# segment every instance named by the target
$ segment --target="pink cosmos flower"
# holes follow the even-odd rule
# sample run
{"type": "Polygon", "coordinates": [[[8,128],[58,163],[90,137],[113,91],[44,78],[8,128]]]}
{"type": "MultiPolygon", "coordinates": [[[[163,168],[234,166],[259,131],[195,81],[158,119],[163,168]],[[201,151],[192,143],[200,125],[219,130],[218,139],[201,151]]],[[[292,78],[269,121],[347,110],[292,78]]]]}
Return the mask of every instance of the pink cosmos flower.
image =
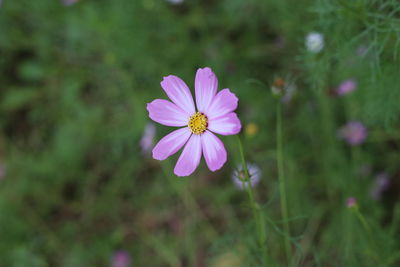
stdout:
{"type": "Polygon", "coordinates": [[[357,86],[357,82],[355,80],[349,79],[351,80],[346,80],[341,83],[336,90],[336,94],[340,96],[347,94],[355,90],[357,86]]]}
{"type": "Polygon", "coordinates": [[[203,154],[208,167],[211,171],[219,170],[225,163],[227,159],[227,154],[224,145],[218,137],[212,133],[223,135],[233,135],[239,133],[241,129],[241,123],[234,111],[237,107],[238,103],[238,98],[228,89],[224,89],[217,93],[218,81],[216,76],[210,68],[197,69],[195,80],[195,91],[196,101],[194,102],[190,90],[183,80],[176,76],[170,75],[164,78],[160,84],[171,101],[161,99],[157,99],[146,105],[151,119],[163,125],[175,127],[184,127],[172,132],[160,140],[153,150],[153,158],[157,160],[164,160],[174,154],[184,146],[183,151],[178,160],[174,169],[174,173],[178,176],[188,176],[192,174],[198,166],[203,154]]]}

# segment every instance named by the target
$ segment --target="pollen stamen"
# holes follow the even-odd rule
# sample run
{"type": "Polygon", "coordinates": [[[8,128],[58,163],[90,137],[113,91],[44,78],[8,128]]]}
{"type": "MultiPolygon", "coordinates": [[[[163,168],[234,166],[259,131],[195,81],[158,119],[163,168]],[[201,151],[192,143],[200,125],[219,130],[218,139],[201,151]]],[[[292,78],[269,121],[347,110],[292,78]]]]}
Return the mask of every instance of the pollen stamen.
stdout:
{"type": "Polygon", "coordinates": [[[192,132],[193,133],[198,135],[203,133],[207,130],[208,124],[208,119],[206,115],[200,112],[197,112],[189,118],[188,126],[192,132]]]}

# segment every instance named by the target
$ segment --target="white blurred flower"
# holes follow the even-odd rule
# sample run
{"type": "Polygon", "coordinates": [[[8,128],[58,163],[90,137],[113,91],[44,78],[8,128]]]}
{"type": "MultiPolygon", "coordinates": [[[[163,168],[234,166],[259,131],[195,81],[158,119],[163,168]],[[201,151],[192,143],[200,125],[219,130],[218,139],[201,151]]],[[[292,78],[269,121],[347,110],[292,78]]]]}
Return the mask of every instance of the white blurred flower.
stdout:
{"type": "Polygon", "coordinates": [[[166,0],[170,3],[176,5],[182,4],[184,1],[185,0],[166,0]]]}
{"type": "Polygon", "coordinates": [[[153,148],[156,131],[155,125],[152,123],[147,123],[145,127],[143,135],[140,141],[140,143],[141,149],[143,154],[149,154],[153,148]]]}
{"type": "Polygon", "coordinates": [[[307,50],[313,53],[317,53],[321,51],[323,49],[324,45],[324,37],[321,33],[315,32],[310,32],[306,37],[306,42],[305,42],[307,50]]]}
{"type": "Polygon", "coordinates": [[[232,175],[232,179],[234,183],[237,188],[242,190],[244,189],[250,184],[252,188],[256,186],[260,181],[261,176],[261,172],[260,168],[256,165],[251,163],[247,163],[248,170],[250,178],[250,181],[244,181],[245,177],[245,173],[243,169],[243,166],[240,164],[237,169],[233,171],[232,175]]]}

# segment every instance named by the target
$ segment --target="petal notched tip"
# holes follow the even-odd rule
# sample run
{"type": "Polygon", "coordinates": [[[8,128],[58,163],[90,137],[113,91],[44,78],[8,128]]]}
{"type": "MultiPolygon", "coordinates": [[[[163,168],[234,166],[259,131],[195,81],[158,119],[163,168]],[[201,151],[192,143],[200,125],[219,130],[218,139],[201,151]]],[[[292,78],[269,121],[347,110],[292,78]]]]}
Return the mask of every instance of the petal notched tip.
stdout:
{"type": "Polygon", "coordinates": [[[233,135],[238,134],[241,130],[242,126],[240,121],[236,113],[232,112],[230,113],[217,118],[210,119],[209,123],[209,127],[208,129],[212,132],[223,135],[233,135]]]}
{"type": "Polygon", "coordinates": [[[153,149],[152,151],[152,155],[153,159],[161,161],[166,159],[169,157],[165,154],[162,154],[157,151],[158,150],[153,149]]]}
{"type": "Polygon", "coordinates": [[[158,108],[158,105],[159,99],[156,99],[146,105],[146,110],[147,108],[149,118],[156,122],[159,122],[157,121],[156,112],[158,108]]]}
{"type": "Polygon", "coordinates": [[[233,131],[233,134],[237,134],[241,132],[242,127],[241,122],[236,113],[234,113],[236,118],[236,124],[233,131]]]}
{"type": "Polygon", "coordinates": [[[232,112],[237,109],[239,100],[238,97],[227,88],[226,88],[222,90],[214,97],[212,104],[211,104],[207,113],[210,119],[218,118],[219,117],[229,113],[232,112]]]}
{"type": "Polygon", "coordinates": [[[234,110],[236,109],[238,105],[239,99],[236,95],[236,94],[232,92],[229,88],[226,88],[220,91],[223,92],[228,96],[226,97],[228,97],[232,98],[229,100],[233,102],[232,105],[235,106],[234,110]]]}
{"type": "Polygon", "coordinates": [[[227,161],[227,156],[225,152],[225,155],[220,159],[219,160],[218,165],[208,165],[209,170],[213,172],[215,172],[219,170],[224,166],[227,161]]]}
{"type": "Polygon", "coordinates": [[[177,170],[176,171],[176,167],[174,170],[174,174],[179,177],[186,177],[190,176],[193,172],[184,172],[177,170]]]}
{"type": "Polygon", "coordinates": [[[177,127],[186,126],[188,119],[188,114],[179,107],[173,103],[167,100],[161,99],[156,99],[147,105],[147,109],[149,113],[149,117],[154,121],[166,126],[170,126],[177,127]]]}
{"type": "Polygon", "coordinates": [[[202,68],[198,68],[197,72],[198,70],[198,72],[201,71],[205,71],[203,72],[209,71],[207,72],[212,72],[212,69],[209,67],[204,67],[202,68]]]}
{"type": "Polygon", "coordinates": [[[163,83],[164,85],[167,81],[168,82],[169,79],[173,79],[177,76],[173,75],[166,75],[168,76],[164,76],[162,82],[161,80],[160,84],[163,88],[163,83]]]}
{"type": "Polygon", "coordinates": [[[197,167],[194,169],[190,169],[188,168],[184,169],[177,166],[175,166],[174,170],[174,174],[179,177],[187,177],[194,173],[194,171],[195,171],[197,167]]]}
{"type": "Polygon", "coordinates": [[[202,149],[205,160],[209,169],[214,172],[222,168],[226,162],[227,160],[227,153],[224,145],[222,141],[216,136],[212,133],[208,131],[207,131],[201,136],[202,142],[202,149]]]}
{"type": "Polygon", "coordinates": [[[196,73],[196,77],[198,75],[200,75],[201,79],[207,79],[214,80],[214,78],[217,82],[217,78],[216,75],[210,67],[205,67],[203,68],[199,68],[196,73]]]}
{"type": "Polygon", "coordinates": [[[152,114],[152,110],[154,110],[154,106],[157,99],[156,99],[151,102],[146,104],[146,110],[148,111],[148,115],[153,121],[152,114]]]}

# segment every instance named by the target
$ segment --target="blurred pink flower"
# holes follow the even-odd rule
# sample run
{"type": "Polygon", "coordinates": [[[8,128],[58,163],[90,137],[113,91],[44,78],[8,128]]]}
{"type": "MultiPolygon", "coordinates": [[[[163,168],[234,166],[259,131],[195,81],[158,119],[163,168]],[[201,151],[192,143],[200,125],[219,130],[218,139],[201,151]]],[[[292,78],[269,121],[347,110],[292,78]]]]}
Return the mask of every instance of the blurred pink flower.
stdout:
{"type": "Polygon", "coordinates": [[[350,197],[346,200],[346,204],[348,208],[352,208],[356,206],[357,204],[357,199],[354,197],[350,197]]]}
{"type": "Polygon", "coordinates": [[[383,193],[389,188],[390,184],[390,179],[388,174],[383,172],[377,175],[376,174],[375,180],[372,186],[371,191],[371,197],[375,200],[380,200],[382,196],[383,193]]]}
{"type": "Polygon", "coordinates": [[[172,132],[160,140],[153,150],[153,158],[159,160],[164,160],[178,151],[185,145],[182,153],[178,160],[173,172],[178,176],[188,176],[192,174],[198,166],[203,155],[210,171],[215,171],[221,168],[225,163],[227,159],[227,153],[223,144],[219,138],[211,132],[223,135],[233,135],[239,133],[241,129],[241,123],[234,111],[237,107],[238,103],[238,98],[228,89],[224,89],[217,93],[218,81],[216,76],[210,68],[197,69],[195,80],[196,109],[192,95],[188,87],[183,80],[176,76],[170,75],[164,78],[161,85],[167,95],[173,102],[162,99],[157,99],[146,105],[151,119],[163,125],[175,127],[184,127],[172,132]]]}
{"type": "Polygon", "coordinates": [[[70,6],[78,2],[80,0],[62,0],[62,3],[66,6],[70,6]]]}
{"type": "Polygon", "coordinates": [[[357,84],[355,80],[351,79],[350,80],[346,80],[341,83],[337,88],[336,90],[336,94],[340,96],[347,94],[355,90],[357,86],[357,84]]]}
{"type": "Polygon", "coordinates": [[[147,123],[145,127],[143,135],[140,141],[140,145],[141,147],[142,153],[146,155],[147,154],[153,149],[154,140],[156,131],[155,125],[152,123],[147,123]]]}
{"type": "Polygon", "coordinates": [[[338,130],[338,136],[346,141],[348,144],[353,145],[358,145],[363,143],[367,137],[367,131],[365,127],[361,122],[357,121],[351,121],[338,130]]]}
{"type": "Polygon", "coordinates": [[[120,251],[116,251],[113,255],[111,262],[111,267],[127,267],[131,266],[131,257],[128,252],[121,250],[120,251]]]}

